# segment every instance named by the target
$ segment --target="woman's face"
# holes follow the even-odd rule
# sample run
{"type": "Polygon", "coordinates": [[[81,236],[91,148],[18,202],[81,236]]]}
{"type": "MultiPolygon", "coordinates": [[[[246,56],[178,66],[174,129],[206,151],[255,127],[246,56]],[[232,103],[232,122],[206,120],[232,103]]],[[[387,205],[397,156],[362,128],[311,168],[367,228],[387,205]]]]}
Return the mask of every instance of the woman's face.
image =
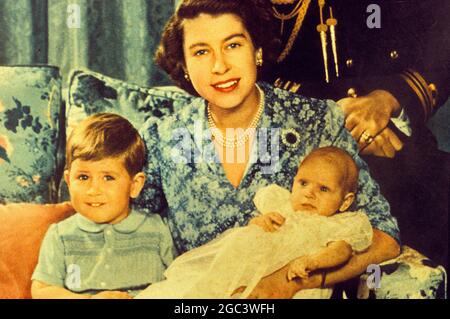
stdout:
{"type": "Polygon", "coordinates": [[[183,22],[184,32],[184,39],[183,48],[187,71],[193,86],[200,95],[212,104],[219,107],[230,109],[241,105],[248,100],[255,99],[257,95],[255,87],[256,77],[256,52],[250,35],[239,18],[233,14],[225,14],[214,16],[206,14],[201,14],[193,19],[188,19],[183,22]]]}

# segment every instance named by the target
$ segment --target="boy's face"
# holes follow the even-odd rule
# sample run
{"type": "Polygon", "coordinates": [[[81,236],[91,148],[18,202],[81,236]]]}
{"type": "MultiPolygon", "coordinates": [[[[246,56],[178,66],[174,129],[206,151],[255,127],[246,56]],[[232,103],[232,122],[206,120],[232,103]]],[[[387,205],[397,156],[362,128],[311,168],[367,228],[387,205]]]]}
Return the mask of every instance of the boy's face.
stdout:
{"type": "Polygon", "coordinates": [[[107,158],[95,161],[86,161],[78,159],[72,162],[70,169],[64,172],[64,177],[68,185],[71,198],[71,202],[75,210],[85,217],[97,223],[107,223],[114,224],[119,222],[129,215],[129,199],[137,197],[144,184],[145,178],[143,173],[139,173],[131,177],[125,167],[121,158],[107,158]]]}
{"type": "Polygon", "coordinates": [[[344,196],[344,192],[340,184],[341,180],[341,173],[338,166],[333,164],[328,161],[316,157],[308,160],[302,163],[295,177],[292,189],[291,198],[291,203],[295,211],[305,211],[321,215],[328,216],[332,215],[340,209],[343,204],[344,196]]]}

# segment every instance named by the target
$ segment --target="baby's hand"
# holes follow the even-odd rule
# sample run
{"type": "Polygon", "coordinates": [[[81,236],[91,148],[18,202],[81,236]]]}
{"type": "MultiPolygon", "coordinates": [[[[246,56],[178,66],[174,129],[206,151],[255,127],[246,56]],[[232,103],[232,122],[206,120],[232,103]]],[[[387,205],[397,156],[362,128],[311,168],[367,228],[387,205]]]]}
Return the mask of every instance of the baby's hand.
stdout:
{"type": "Polygon", "coordinates": [[[309,277],[309,272],[314,270],[317,269],[314,259],[308,256],[303,256],[296,259],[292,262],[290,263],[289,268],[287,273],[287,277],[289,281],[296,277],[301,277],[299,278],[305,279],[309,277]]]}
{"type": "Polygon", "coordinates": [[[91,299],[132,299],[132,298],[128,293],[119,291],[103,291],[101,292],[96,294],[91,297],[91,299]]]}
{"type": "Polygon", "coordinates": [[[274,212],[270,213],[269,213],[252,218],[249,222],[249,225],[257,225],[263,228],[265,231],[272,232],[276,230],[284,223],[285,219],[281,214],[274,212]]]}

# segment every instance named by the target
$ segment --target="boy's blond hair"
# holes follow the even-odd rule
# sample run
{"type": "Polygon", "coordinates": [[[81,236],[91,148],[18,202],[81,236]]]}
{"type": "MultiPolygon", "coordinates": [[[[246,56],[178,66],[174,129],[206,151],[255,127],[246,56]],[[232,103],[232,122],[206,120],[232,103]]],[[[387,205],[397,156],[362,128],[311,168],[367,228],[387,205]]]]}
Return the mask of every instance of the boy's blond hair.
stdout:
{"type": "Polygon", "coordinates": [[[328,146],[315,149],[305,157],[300,166],[304,163],[314,158],[319,157],[330,162],[339,168],[341,172],[341,186],[345,192],[352,192],[356,194],[358,185],[359,170],[354,160],[350,154],[344,150],[333,146],[328,146]]]}
{"type": "Polygon", "coordinates": [[[94,161],[109,158],[120,158],[124,160],[124,165],[130,176],[132,176],[142,171],[145,161],[145,146],[143,141],[138,132],[128,120],[116,114],[108,113],[97,113],[86,118],[73,130],[67,142],[66,149],[66,159],[65,170],[70,169],[72,162],[78,159],[89,161],[94,161]]]}

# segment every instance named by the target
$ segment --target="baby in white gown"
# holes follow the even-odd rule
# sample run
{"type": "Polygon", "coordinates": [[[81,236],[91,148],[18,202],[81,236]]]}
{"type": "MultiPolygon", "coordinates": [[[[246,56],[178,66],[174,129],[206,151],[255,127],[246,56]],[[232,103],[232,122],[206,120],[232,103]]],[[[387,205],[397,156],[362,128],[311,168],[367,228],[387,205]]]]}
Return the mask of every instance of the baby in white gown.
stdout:
{"type": "MultiPolygon", "coordinates": [[[[308,155],[300,165],[292,187],[292,193],[278,185],[270,185],[259,190],[255,195],[254,203],[261,214],[250,221],[248,226],[229,229],[215,239],[176,258],[165,272],[166,280],[153,284],[139,294],[136,298],[246,298],[262,278],[289,264],[288,279],[308,277],[310,271],[337,266],[347,261],[354,252],[361,252],[368,248],[372,241],[372,228],[366,214],[362,212],[345,212],[351,205],[355,197],[358,178],[358,169],[352,158],[343,150],[333,147],[323,147],[315,150],[308,155]],[[234,293],[238,287],[247,287],[239,293],[234,293]]],[[[330,298],[332,289],[307,289],[298,292],[294,298],[330,298]]]]}

